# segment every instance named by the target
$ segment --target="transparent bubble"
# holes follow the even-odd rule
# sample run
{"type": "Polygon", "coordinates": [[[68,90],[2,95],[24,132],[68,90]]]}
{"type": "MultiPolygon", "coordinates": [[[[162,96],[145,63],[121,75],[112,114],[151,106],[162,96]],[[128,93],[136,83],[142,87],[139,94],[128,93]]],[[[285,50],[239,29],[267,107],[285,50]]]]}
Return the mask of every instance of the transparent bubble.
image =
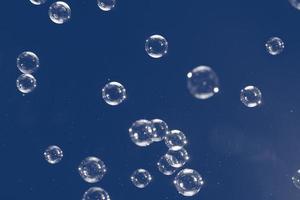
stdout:
{"type": "Polygon", "coordinates": [[[153,136],[152,140],[155,142],[158,142],[163,140],[169,131],[168,126],[163,120],[159,119],[155,119],[151,120],[151,121],[154,128],[153,132],[153,136]]]}
{"type": "Polygon", "coordinates": [[[86,182],[90,183],[94,183],[98,182],[103,178],[107,171],[107,169],[103,161],[96,157],[88,157],[84,159],[79,166],[78,169],[80,175],[86,182]]]}
{"type": "Polygon", "coordinates": [[[54,145],[50,146],[45,150],[44,155],[45,158],[48,163],[53,164],[59,163],[62,160],[63,156],[63,151],[57,146],[54,145]]]}
{"type": "Polygon", "coordinates": [[[159,35],[151,35],[146,41],[145,45],[145,49],[148,55],[153,58],[160,58],[167,54],[168,50],[168,43],[166,39],[163,36],[159,35]]]}
{"type": "Polygon", "coordinates": [[[150,145],[153,141],[152,142],[153,131],[153,127],[152,122],[144,119],[141,120],[139,120],[133,123],[131,127],[129,129],[129,134],[132,141],[137,145],[143,147],[150,145]]]}
{"type": "Polygon", "coordinates": [[[46,3],[47,0],[30,0],[31,3],[35,5],[41,5],[45,3],[46,3]]]}
{"type": "Polygon", "coordinates": [[[25,94],[32,92],[36,87],[37,86],[37,82],[35,78],[33,78],[35,77],[29,74],[23,74],[19,76],[16,81],[17,89],[21,92],[25,94]]]}
{"type": "Polygon", "coordinates": [[[188,160],[189,160],[189,156],[187,151],[183,148],[179,149],[181,150],[175,150],[177,151],[171,150],[169,150],[165,156],[166,156],[167,161],[172,167],[176,168],[180,168],[185,165],[188,160]]]}
{"type": "Polygon", "coordinates": [[[38,56],[35,53],[27,51],[20,54],[17,59],[17,66],[20,71],[25,74],[31,74],[37,70],[39,68],[40,64],[38,56]]]}
{"type": "Polygon", "coordinates": [[[152,177],[150,173],[147,170],[143,169],[137,169],[136,172],[135,170],[131,176],[131,180],[134,185],[139,188],[144,188],[152,181],[152,177]]]}
{"type": "Polygon", "coordinates": [[[294,175],[292,178],[292,181],[296,188],[300,189],[300,170],[298,170],[294,175]]]}
{"type": "Polygon", "coordinates": [[[240,99],[244,105],[251,108],[254,107],[258,106],[262,104],[262,96],[261,91],[256,87],[252,86],[248,86],[241,90],[240,99]]]}
{"type": "Polygon", "coordinates": [[[215,94],[219,92],[219,80],[216,74],[210,67],[206,66],[199,66],[195,68],[192,71],[187,74],[187,85],[188,89],[193,96],[198,99],[203,99],[201,100],[207,99],[215,95],[215,94]]]}
{"type": "Polygon", "coordinates": [[[71,9],[67,3],[61,1],[57,1],[50,6],[49,11],[49,16],[52,21],[57,24],[62,24],[70,20],[71,16],[71,9]]]}
{"type": "Polygon", "coordinates": [[[167,147],[171,150],[179,150],[184,147],[187,143],[187,140],[185,134],[179,130],[173,130],[167,134],[165,138],[165,143],[167,147]]]}
{"type": "Polygon", "coordinates": [[[176,170],[176,168],[172,167],[168,162],[166,157],[164,154],[164,157],[163,155],[157,163],[157,166],[160,172],[164,174],[165,175],[169,175],[167,176],[174,174],[176,170]]]}
{"type": "Polygon", "coordinates": [[[116,0],[97,0],[98,7],[102,10],[105,11],[109,11],[113,9],[116,5],[116,0]]]}
{"type": "Polygon", "coordinates": [[[121,104],[127,97],[126,90],[123,85],[117,82],[111,82],[107,84],[106,84],[102,90],[102,97],[107,104],[114,106],[121,104]]]}
{"type": "Polygon", "coordinates": [[[283,40],[277,37],[273,37],[269,39],[265,45],[266,48],[268,52],[272,55],[276,55],[280,54],[283,50],[285,46],[283,41],[281,41],[283,40]]]}
{"type": "Polygon", "coordinates": [[[193,196],[198,193],[204,184],[204,182],[201,176],[196,170],[190,169],[183,169],[177,174],[174,180],[174,184],[178,192],[184,196],[193,196]]]}
{"type": "Polygon", "coordinates": [[[110,200],[110,197],[108,193],[103,189],[99,187],[92,187],[86,191],[83,196],[82,200],[110,200]]]}
{"type": "Polygon", "coordinates": [[[290,4],[295,8],[299,10],[300,10],[300,0],[289,0],[290,4]]]}

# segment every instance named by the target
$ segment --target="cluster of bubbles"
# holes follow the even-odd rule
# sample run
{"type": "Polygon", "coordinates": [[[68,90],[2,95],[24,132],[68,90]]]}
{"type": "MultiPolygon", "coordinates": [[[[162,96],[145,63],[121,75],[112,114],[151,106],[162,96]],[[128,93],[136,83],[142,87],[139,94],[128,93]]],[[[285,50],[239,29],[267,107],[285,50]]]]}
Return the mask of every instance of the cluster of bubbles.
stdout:
{"type": "MultiPolygon", "coordinates": [[[[141,119],[134,122],[129,129],[129,135],[133,143],[140,147],[144,147],[148,146],[154,142],[164,141],[165,144],[168,149],[167,153],[162,156],[157,163],[157,167],[159,171],[163,174],[168,176],[173,175],[176,171],[184,166],[188,162],[190,158],[188,153],[186,149],[184,148],[188,143],[187,139],[185,135],[182,131],[178,130],[169,130],[167,123],[160,119],[147,120],[145,119],[141,119]]],[[[192,196],[198,193],[203,186],[204,182],[200,174],[196,170],[190,169],[182,169],[176,176],[173,182],[178,192],[184,196],[192,196]]],[[[132,174],[131,179],[132,183],[139,188],[143,188],[147,186],[151,182],[152,178],[151,174],[147,170],[143,169],[138,169],[132,174]]]]}

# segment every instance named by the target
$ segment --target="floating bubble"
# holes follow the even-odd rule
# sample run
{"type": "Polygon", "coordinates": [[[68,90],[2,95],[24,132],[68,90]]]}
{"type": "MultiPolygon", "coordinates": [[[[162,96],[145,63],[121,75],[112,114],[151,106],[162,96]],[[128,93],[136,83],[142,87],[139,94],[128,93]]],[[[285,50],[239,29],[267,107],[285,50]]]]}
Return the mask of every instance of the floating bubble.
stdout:
{"type": "Polygon", "coordinates": [[[300,0],[289,0],[290,4],[295,8],[299,10],[300,10],[300,0]]]}
{"type": "Polygon", "coordinates": [[[240,99],[244,105],[251,108],[254,107],[258,106],[262,104],[262,96],[261,91],[256,87],[252,86],[248,86],[241,90],[240,99]]]}
{"type": "Polygon", "coordinates": [[[146,41],[145,45],[145,49],[148,55],[153,58],[160,58],[167,54],[168,50],[168,43],[166,39],[163,36],[159,35],[151,35],[146,41]]]}
{"type": "Polygon", "coordinates": [[[219,92],[219,80],[216,74],[210,67],[206,66],[199,66],[195,68],[192,71],[187,74],[187,86],[189,91],[195,98],[204,100],[209,98],[213,96],[217,93],[219,92]]]}
{"type": "Polygon", "coordinates": [[[300,189],[300,170],[298,170],[294,175],[292,178],[292,181],[296,188],[300,189]]]}
{"type": "Polygon", "coordinates": [[[169,150],[165,156],[166,156],[167,161],[172,167],[176,168],[180,168],[185,165],[188,160],[189,160],[189,156],[187,151],[183,148],[179,149],[181,150],[175,150],[177,151],[171,150],[169,150]]]}
{"type": "Polygon", "coordinates": [[[168,162],[166,157],[164,154],[164,157],[163,155],[157,163],[157,166],[160,172],[164,174],[165,175],[169,175],[167,176],[174,174],[176,170],[176,168],[172,167],[168,162]]]}
{"type": "Polygon", "coordinates": [[[98,7],[102,10],[105,11],[109,11],[113,9],[116,5],[116,0],[97,0],[98,7]]]}
{"type": "Polygon", "coordinates": [[[152,122],[144,119],[141,120],[139,120],[133,123],[131,127],[129,129],[129,134],[132,141],[137,145],[143,147],[150,145],[153,141],[152,142],[153,131],[153,127],[152,122]]]}
{"type": "Polygon", "coordinates": [[[45,3],[46,3],[47,0],[30,0],[31,3],[35,5],[41,5],[45,3]]]}
{"type": "Polygon", "coordinates": [[[117,82],[111,82],[107,84],[106,84],[102,90],[102,97],[107,104],[114,106],[121,104],[127,97],[126,90],[123,85],[117,82]]]}
{"type": "Polygon", "coordinates": [[[103,178],[107,171],[107,169],[103,161],[96,157],[88,157],[84,159],[79,166],[78,169],[80,175],[86,182],[90,183],[94,183],[98,182],[103,178]]]}
{"type": "Polygon", "coordinates": [[[151,175],[147,170],[143,169],[137,169],[136,172],[135,170],[131,176],[131,180],[134,185],[139,188],[144,188],[148,185],[149,185],[152,180],[152,176],[151,175]]]}
{"type": "Polygon", "coordinates": [[[40,64],[38,56],[35,53],[27,51],[25,52],[23,52],[18,56],[17,61],[17,66],[20,71],[25,74],[32,74],[34,72],[39,68],[40,64]]]}
{"type": "Polygon", "coordinates": [[[165,143],[167,147],[171,150],[179,150],[184,147],[187,143],[187,140],[185,134],[179,130],[173,130],[167,134],[165,138],[165,143]]]}
{"type": "Polygon", "coordinates": [[[283,41],[281,41],[283,40],[277,37],[273,37],[269,39],[265,45],[266,48],[268,52],[272,55],[276,55],[280,54],[283,50],[285,46],[283,41]]]}
{"type": "Polygon", "coordinates": [[[37,82],[35,78],[33,78],[35,77],[29,74],[23,74],[19,76],[16,81],[17,89],[21,92],[25,94],[32,92],[36,87],[37,86],[37,82]]]}
{"type": "Polygon", "coordinates": [[[110,200],[110,197],[108,193],[103,189],[99,187],[92,187],[86,191],[83,196],[82,200],[110,200]]]}
{"type": "Polygon", "coordinates": [[[57,24],[62,24],[70,20],[71,16],[71,9],[67,3],[61,1],[57,1],[50,6],[49,11],[49,16],[52,21],[57,24]]]}
{"type": "Polygon", "coordinates": [[[174,184],[178,192],[184,196],[193,196],[198,193],[204,184],[204,182],[201,176],[196,170],[190,169],[183,169],[177,174],[174,180],[174,184]]]}
{"type": "Polygon", "coordinates": [[[154,128],[153,132],[153,136],[152,140],[155,142],[158,142],[163,140],[169,131],[168,126],[163,120],[158,119],[155,119],[151,120],[151,121],[154,128]]]}
{"type": "Polygon", "coordinates": [[[45,158],[48,163],[52,164],[56,164],[58,163],[62,160],[63,156],[63,151],[57,146],[53,145],[51,146],[50,146],[45,150],[44,155],[45,158]]]}

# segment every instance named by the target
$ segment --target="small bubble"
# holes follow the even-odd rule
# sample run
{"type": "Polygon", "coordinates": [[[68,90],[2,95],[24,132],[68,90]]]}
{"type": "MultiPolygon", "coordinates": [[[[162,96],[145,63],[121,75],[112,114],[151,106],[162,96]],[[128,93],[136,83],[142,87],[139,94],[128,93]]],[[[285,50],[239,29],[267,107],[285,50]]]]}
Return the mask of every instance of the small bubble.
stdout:
{"type": "Polygon", "coordinates": [[[146,41],[145,45],[145,49],[148,55],[153,58],[160,58],[167,54],[168,50],[168,43],[166,39],[163,36],[159,35],[151,35],[146,41]]]}
{"type": "Polygon", "coordinates": [[[265,46],[268,52],[272,55],[276,55],[280,54],[283,50],[285,46],[283,41],[281,41],[283,40],[277,37],[273,37],[271,38],[266,42],[265,46]]]}
{"type": "Polygon", "coordinates": [[[71,16],[71,9],[67,3],[61,1],[57,1],[50,6],[49,11],[49,16],[52,21],[57,24],[62,24],[70,20],[71,16]]]}
{"type": "Polygon", "coordinates": [[[35,77],[29,74],[23,74],[19,76],[16,81],[17,89],[21,92],[25,94],[32,92],[36,87],[37,86],[37,82],[35,78],[33,78],[35,77]]]}
{"type": "Polygon", "coordinates": [[[261,92],[257,87],[251,86],[246,86],[245,88],[241,90],[240,99],[242,103],[246,106],[251,108],[254,107],[258,106],[262,104],[262,96],[261,92]]]}
{"type": "Polygon", "coordinates": [[[165,138],[165,143],[167,147],[171,150],[179,150],[184,147],[187,143],[187,140],[185,134],[179,130],[173,130],[167,134],[165,138]]]}
{"type": "Polygon", "coordinates": [[[103,189],[99,187],[92,187],[86,191],[83,196],[82,200],[110,200],[110,197],[108,193],[103,189]]]}
{"type": "Polygon", "coordinates": [[[300,189],[300,170],[298,170],[294,175],[292,178],[292,181],[294,185],[297,189],[300,189]]]}
{"type": "Polygon", "coordinates": [[[56,164],[58,163],[62,160],[63,156],[63,151],[57,146],[53,145],[51,146],[50,146],[45,150],[44,155],[45,158],[48,163],[52,164],[56,164]]]}
{"type": "Polygon", "coordinates": [[[114,106],[121,104],[127,97],[126,90],[123,85],[117,82],[111,82],[107,84],[106,84],[102,90],[102,97],[107,104],[114,106]]]}
{"type": "Polygon", "coordinates": [[[189,91],[195,98],[204,100],[209,98],[213,96],[217,93],[219,92],[219,80],[216,74],[210,67],[206,66],[199,66],[195,68],[192,71],[187,74],[187,86],[189,91]]]}
{"type": "Polygon", "coordinates": [[[155,119],[151,120],[151,121],[154,128],[153,132],[153,136],[152,140],[155,142],[158,142],[163,140],[169,131],[168,126],[163,120],[159,119],[155,119]]]}
{"type": "Polygon", "coordinates": [[[175,173],[176,169],[177,168],[172,167],[168,162],[166,157],[165,155],[161,157],[157,163],[157,168],[158,166],[159,171],[165,175],[169,176],[175,173]]]}
{"type": "Polygon", "coordinates": [[[24,52],[23,52],[18,56],[17,61],[17,66],[20,71],[25,74],[31,74],[35,72],[39,67],[40,66],[40,62],[38,57],[35,53],[28,51],[24,52]]]}
{"type": "Polygon", "coordinates": [[[148,185],[149,185],[152,180],[152,176],[151,175],[147,170],[143,169],[136,169],[138,170],[134,171],[130,178],[132,182],[136,187],[140,188],[144,188],[148,185]]]}
{"type": "Polygon", "coordinates": [[[45,1],[47,0],[30,0],[31,3],[35,5],[41,5],[47,2],[45,1]]]}
{"type": "Polygon", "coordinates": [[[132,124],[132,125],[129,129],[129,134],[132,141],[137,145],[143,147],[150,145],[153,141],[152,142],[153,131],[153,127],[152,122],[144,119],[141,120],[138,120],[132,124]]]}
{"type": "Polygon", "coordinates": [[[81,162],[78,168],[79,173],[82,178],[87,182],[90,183],[94,183],[98,182],[103,178],[107,171],[107,169],[103,161],[96,157],[87,157],[81,162]]]}
{"type": "Polygon", "coordinates": [[[172,167],[176,168],[180,168],[186,164],[186,163],[189,159],[189,155],[187,151],[183,148],[179,149],[181,150],[175,150],[177,151],[171,150],[169,150],[165,156],[166,156],[167,161],[172,167]]]}
{"type": "Polygon", "coordinates": [[[109,11],[113,9],[116,5],[116,0],[97,0],[98,7],[102,10],[105,11],[109,11]]]}
{"type": "Polygon", "coordinates": [[[190,169],[183,169],[177,174],[174,180],[174,184],[178,192],[184,196],[193,196],[198,193],[203,186],[204,184],[204,182],[201,176],[196,170],[190,169]]]}

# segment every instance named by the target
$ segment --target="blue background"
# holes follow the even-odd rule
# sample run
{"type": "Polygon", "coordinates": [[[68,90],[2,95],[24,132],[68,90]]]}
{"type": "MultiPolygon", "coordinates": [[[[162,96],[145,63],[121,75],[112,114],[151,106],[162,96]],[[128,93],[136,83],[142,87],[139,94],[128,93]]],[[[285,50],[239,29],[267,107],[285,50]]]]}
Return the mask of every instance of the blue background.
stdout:
{"type": "Polygon", "coordinates": [[[250,1],[232,0],[227,1],[197,0],[183,1],[175,0],[142,0],[118,1],[116,8],[111,12],[103,12],[98,8],[95,0],[67,1],[72,9],[72,19],[64,25],[57,25],[51,22],[48,16],[48,8],[52,0],[41,6],[34,6],[27,0],[8,0],[1,2],[0,21],[0,68],[1,72],[0,125],[0,199],[18,200],[23,199],[81,199],[85,190],[92,186],[100,186],[107,190],[113,200],[123,199],[144,200],[215,199],[238,200],[299,200],[300,192],[292,183],[291,177],[300,166],[300,93],[300,71],[299,66],[300,44],[300,13],[285,0],[254,0],[250,1]],[[128,129],[134,120],[160,118],[166,121],[171,129],[181,129],[189,139],[188,151],[192,160],[185,166],[198,170],[207,182],[198,195],[187,199],[179,195],[172,184],[173,177],[163,176],[156,168],[156,162],[167,150],[163,143],[156,143],[147,148],[139,148],[130,141],[128,129]],[[221,92],[205,102],[192,97],[186,88],[186,73],[198,65],[209,65],[217,72],[221,82],[221,92]],[[26,50],[37,52],[42,65],[35,75],[39,85],[33,93],[23,96],[16,88],[15,82],[20,73],[16,66],[16,55],[26,50]],[[100,183],[94,185],[83,182],[77,171],[78,164],[87,156],[99,156],[108,166],[108,173],[100,183]],[[100,95],[101,88],[110,80],[120,81],[128,90],[128,100],[119,106],[112,107],[105,104],[100,95]],[[144,52],[144,42],[151,34],[161,34],[169,41],[169,54],[161,59],[152,59],[144,52]],[[247,85],[255,85],[262,91],[264,103],[260,108],[248,109],[239,100],[240,90],[247,85]],[[154,177],[153,183],[143,190],[134,187],[128,179],[136,168],[147,168],[154,177]],[[62,148],[65,156],[58,165],[49,165],[43,158],[44,149],[53,143],[62,148]],[[278,56],[268,55],[263,44],[272,36],[279,36],[284,40],[286,47],[283,53],[278,56]]]}

